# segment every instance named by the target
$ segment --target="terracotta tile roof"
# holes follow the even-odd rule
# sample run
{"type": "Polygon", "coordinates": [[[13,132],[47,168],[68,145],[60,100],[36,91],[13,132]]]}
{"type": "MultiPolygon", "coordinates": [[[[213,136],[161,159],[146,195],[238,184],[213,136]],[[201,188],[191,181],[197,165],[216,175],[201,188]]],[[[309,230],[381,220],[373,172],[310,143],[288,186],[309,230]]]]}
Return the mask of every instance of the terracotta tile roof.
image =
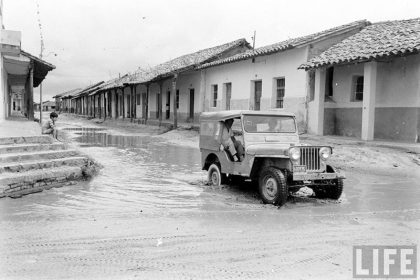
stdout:
{"type": "Polygon", "coordinates": [[[82,89],[78,88],[76,89],[74,89],[61,93],[54,96],[52,97],[54,98],[61,97],[61,98],[65,97],[70,96],[75,93],[80,91],[82,89]]]}
{"type": "Polygon", "coordinates": [[[255,57],[261,56],[284,51],[290,49],[304,45],[306,45],[325,38],[329,36],[337,34],[358,28],[362,28],[370,23],[365,20],[361,20],[350,23],[319,32],[304,36],[290,39],[266,46],[258,48],[254,50],[249,50],[243,53],[237,54],[233,56],[223,59],[218,60],[204,64],[197,68],[201,69],[228,63],[249,59],[255,57]]]}
{"type": "Polygon", "coordinates": [[[163,78],[177,73],[190,70],[195,68],[202,64],[219,58],[224,53],[234,48],[239,46],[244,45],[249,47],[249,43],[244,39],[239,39],[228,43],[210,48],[204,49],[190,54],[184,55],[163,63],[149,69],[147,71],[143,69],[138,71],[132,78],[132,80],[128,82],[132,84],[137,83],[142,83],[163,78]]]}
{"type": "Polygon", "coordinates": [[[420,18],[406,20],[390,21],[375,23],[365,28],[358,33],[345,39],[341,42],[333,46],[318,56],[311,59],[306,63],[301,65],[299,69],[306,69],[315,68],[328,65],[353,63],[358,62],[362,62],[390,56],[402,56],[415,53],[419,53],[420,47],[420,18]]]}
{"type": "Polygon", "coordinates": [[[103,81],[97,83],[84,88],[80,92],[76,93],[72,96],[72,99],[80,97],[91,92],[95,90],[99,87],[105,82],[103,81]]]}
{"type": "Polygon", "coordinates": [[[124,83],[129,80],[129,74],[126,74],[121,77],[115,78],[107,81],[102,84],[92,91],[91,92],[89,95],[93,95],[99,92],[101,92],[110,89],[123,87],[124,83]]]}

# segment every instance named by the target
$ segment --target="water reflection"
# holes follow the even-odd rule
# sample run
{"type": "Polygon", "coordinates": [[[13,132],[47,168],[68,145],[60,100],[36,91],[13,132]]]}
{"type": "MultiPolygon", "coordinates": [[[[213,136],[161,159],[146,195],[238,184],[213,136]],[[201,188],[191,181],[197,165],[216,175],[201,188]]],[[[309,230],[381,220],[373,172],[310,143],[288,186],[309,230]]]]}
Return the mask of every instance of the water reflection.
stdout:
{"type": "Polygon", "coordinates": [[[65,197],[49,206],[57,210],[76,211],[89,209],[89,211],[114,214],[129,211],[137,212],[140,208],[152,210],[181,208],[188,209],[200,207],[203,203],[201,197],[204,187],[206,174],[201,171],[200,154],[197,149],[168,145],[149,136],[127,135],[114,135],[100,129],[82,128],[69,128],[65,129],[72,139],[79,143],[82,151],[94,158],[105,167],[90,181],[81,183],[66,190],[65,197]]]}
{"type": "Polygon", "coordinates": [[[99,128],[91,127],[93,128],[85,127],[65,127],[67,128],[63,128],[60,130],[69,131],[79,131],[86,132],[99,131],[103,131],[106,129],[104,128],[99,128]]]}
{"type": "Polygon", "coordinates": [[[82,146],[98,146],[103,147],[114,146],[123,148],[130,147],[141,147],[146,143],[150,141],[150,137],[140,136],[114,135],[102,132],[97,132],[88,130],[81,132],[77,132],[74,134],[79,135],[75,140],[80,143],[82,143],[82,146]]]}

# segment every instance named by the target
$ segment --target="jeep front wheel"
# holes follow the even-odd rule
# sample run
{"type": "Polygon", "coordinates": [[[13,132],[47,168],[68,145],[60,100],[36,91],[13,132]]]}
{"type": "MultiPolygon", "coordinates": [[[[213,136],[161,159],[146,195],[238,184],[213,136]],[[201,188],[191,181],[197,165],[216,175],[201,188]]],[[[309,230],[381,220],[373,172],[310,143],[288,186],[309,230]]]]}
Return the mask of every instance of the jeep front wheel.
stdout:
{"type": "Polygon", "coordinates": [[[220,186],[220,185],[225,183],[226,179],[226,174],[221,173],[221,171],[219,165],[215,163],[211,164],[208,170],[208,184],[212,186],[220,186]]]}
{"type": "Polygon", "coordinates": [[[261,173],[259,177],[259,192],[262,199],[264,203],[271,204],[275,204],[281,206],[286,203],[288,195],[288,188],[285,179],[284,175],[281,170],[273,167],[269,167],[264,169],[261,173]]]}
{"type": "Polygon", "coordinates": [[[335,180],[332,186],[327,190],[327,197],[335,200],[339,199],[342,194],[343,190],[343,179],[341,178],[339,178],[335,180]]]}
{"type": "Polygon", "coordinates": [[[313,189],[315,197],[318,198],[325,199],[325,198],[337,200],[341,197],[343,190],[343,179],[341,178],[337,178],[339,179],[331,180],[331,184],[326,186],[314,187],[313,189]]]}

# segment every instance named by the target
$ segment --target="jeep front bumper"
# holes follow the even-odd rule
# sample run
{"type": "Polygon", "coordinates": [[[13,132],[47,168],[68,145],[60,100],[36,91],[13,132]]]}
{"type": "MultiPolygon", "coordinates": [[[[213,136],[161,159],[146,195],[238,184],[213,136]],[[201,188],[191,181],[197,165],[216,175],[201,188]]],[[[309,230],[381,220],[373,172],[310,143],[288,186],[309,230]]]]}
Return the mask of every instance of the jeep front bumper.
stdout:
{"type": "Polygon", "coordinates": [[[343,172],[325,173],[293,173],[293,181],[305,181],[324,180],[328,180],[341,178],[344,179],[345,177],[344,173],[343,172]]]}

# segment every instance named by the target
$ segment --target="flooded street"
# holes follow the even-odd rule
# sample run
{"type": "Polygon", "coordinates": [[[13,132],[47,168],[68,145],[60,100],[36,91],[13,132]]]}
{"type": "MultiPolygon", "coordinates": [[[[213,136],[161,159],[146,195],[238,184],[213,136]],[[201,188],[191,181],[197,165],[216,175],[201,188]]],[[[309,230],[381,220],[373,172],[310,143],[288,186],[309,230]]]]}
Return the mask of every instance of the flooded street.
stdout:
{"type": "Polygon", "coordinates": [[[75,126],[67,126],[64,130],[73,143],[104,166],[92,180],[27,196],[20,199],[0,199],[0,279],[236,279],[327,279],[348,279],[352,277],[352,245],[399,245],[418,244],[420,234],[420,187],[417,179],[410,177],[383,176],[348,172],[343,196],[339,201],[322,200],[311,197],[309,190],[293,195],[283,208],[261,204],[256,188],[249,183],[239,186],[210,187],[206,185],[206,172],[201,170],[199,149],[168,144],[164,139],[152,134],[120,134],[99,128],[85,129],[75,126]]]}

